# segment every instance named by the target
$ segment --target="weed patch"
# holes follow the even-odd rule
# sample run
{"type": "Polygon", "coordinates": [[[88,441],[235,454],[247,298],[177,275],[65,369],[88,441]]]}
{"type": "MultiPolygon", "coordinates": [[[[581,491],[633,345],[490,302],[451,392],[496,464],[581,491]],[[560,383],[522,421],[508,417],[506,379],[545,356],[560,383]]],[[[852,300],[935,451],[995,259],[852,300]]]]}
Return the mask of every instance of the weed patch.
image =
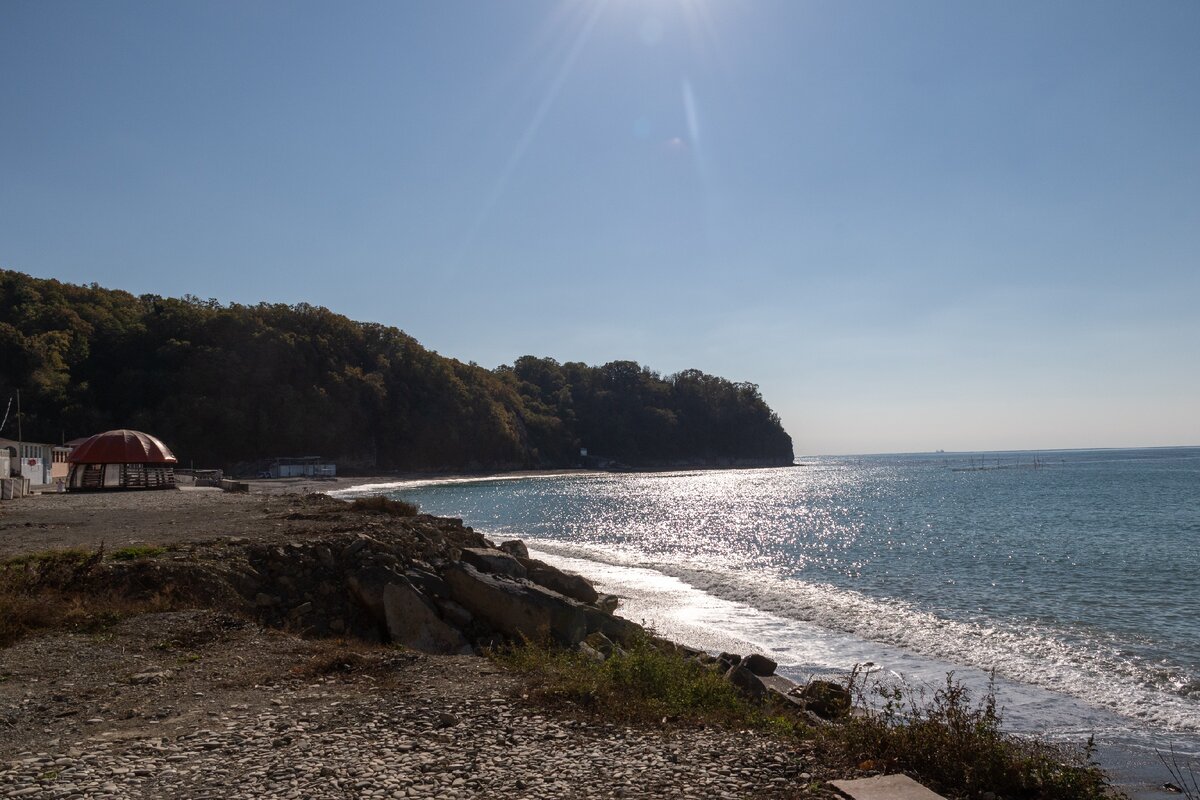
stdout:
{"type": "Polygon", "coordinates": [[[806,741],[825,765],[851,775],[863,770],[907,773],[942,794],[956,798],[1002,797],[1017,800],[1108,800],[1115,797],[1104,773],[1093,763],[1090,745],[1077,751],[1004,733],[993,692],[975,704],[968,690],[951,677],[930,698],[892,688],[876,688],[881,703],[867,704],[860,688],[858,709],[838,723],[814,728],[765,706],[752,704],[721,676],[680,653],[658,648],[648,638],[601,663],[580,653],[526,642],[491,654],[495,661],[528,679],[532,699],[550,706],[568,704],[583,708],[607,720],[639,724],[696,723],[738,729],[752,728],[774,734],[785,742],[806,741]]]}
{"type": "Polygon", "coordinates": [[[491,654],[497,662],[531,680],[533,697],[549,704],[573,704],[609,719],[631,722],[658,723],[665,719],[689,723],[726,725],[732,727],[760,727],[781,726],[790,730],[793,724],[784,718],[770,716],[746,701],[735,688],[716,673],[679,654],[658,649],[648,638],[635,643],[601,663],[580,653],[527,642],[491,654]]]}
{"type": "Polygon", "coordinates": [[[391,499],[381,495],[369,497],[357,498],[351,504],[353,510],[362,512],[384,514],[393,516],[406,517],[417,516],[420,512],[418,504],[406,501],[391,499]]]}
{"type": "Polygon", "coordinates": [[[382,680],[386,684],[394,683],[403,667],[411,663],[414,657],[395,647],[368,643],[359,640],[338,638],[312,641],[310,645],[310,655],[306,660],[292,668],[292,675],[303,678],[320,678],[336,676],[368,675],[382,680]]]}
{"type": "Polygon", "coordinates": [[[162,554],[166,552],[165,548],[147,545],[134,545],[113,551],[110,557],[114,560],[134,560],[142,558],[151,558],[162,554]]]}
{"type": "Polygon", "coordinates": [[[1113,797],[1106,777],[1092,759],[1091,741],[1079,751],[1006,733],[991,689],[977,704],[966,687],[954,681],[952,673],[927,701],[918,694],[897,686],[874,686],[871,691],[883,702],[873,706],[860,703],[860,712],[839,725],[820,730],[817,741],[821,754],[831,762],[889,772],[907,772],[939,792],[958,797],[995,796],[1044,800],[1099,800],[1113,797]]]}
{"type": "Polygon", "coordinates": [[[51,630],[100,631],[133,614],[174,609],[178,606],[169,595],[161,593],[135,600],[113,591],[96,591],[89,580],[106,556],[102,547],[95,551],[67,550],[30,554],[0,562],[0,649],[38,631],[51,630]]]}

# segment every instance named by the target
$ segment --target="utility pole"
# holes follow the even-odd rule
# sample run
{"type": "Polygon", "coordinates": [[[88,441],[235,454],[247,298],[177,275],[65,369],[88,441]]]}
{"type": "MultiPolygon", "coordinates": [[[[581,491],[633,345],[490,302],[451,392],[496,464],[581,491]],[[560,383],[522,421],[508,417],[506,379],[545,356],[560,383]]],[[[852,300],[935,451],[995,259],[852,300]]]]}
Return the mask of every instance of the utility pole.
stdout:
{"type": "Polygon", "coordinates": [[[18,477],[24,477],[24,456],[23,445],[22,418],[20,398],[20,392],[18,388],[16,391],[17,407],[18,446],[18,477]]]}

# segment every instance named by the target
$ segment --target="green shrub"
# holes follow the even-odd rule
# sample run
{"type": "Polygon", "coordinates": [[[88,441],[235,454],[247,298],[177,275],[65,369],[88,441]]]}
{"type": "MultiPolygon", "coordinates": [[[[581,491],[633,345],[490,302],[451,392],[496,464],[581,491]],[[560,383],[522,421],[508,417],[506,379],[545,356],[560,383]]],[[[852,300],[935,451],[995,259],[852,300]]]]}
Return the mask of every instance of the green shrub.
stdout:
{"type": "Polygon", "coordinates": [[[135,560],[141,558],[153,557],[166,552],[165,548],[148,545],[134,545],[117,550],[112,553],[111,558],[115,560],[135,560]]]}
{"type": "Polygon", "coordinates": [[[945,685],[936,690],[930,702],[897,686],[877,686],[872,689],[882,702],[877,708],[860,707],[859,712],[840,725],[821,730],[819,741],[821,752],[831,760],[888,772],[905,771],[941,793],[966,798],[989,796],[1051,800],[1098,800],[1113,797],[1105,775],[1092,760],[1092,741],[1079,751],[1003,732],[993,689],[976,705],[968,689],[948,674],[945,685]]]}
{"type": "Polygon", "coordinates": [[[533,684],[532,693],[537,699],[551,704],[567,702],[586,708],[608,719],[630,722],[660,722],[664,717],[679,721],[709,724],[726,724],[742,727],[769,724],[766,715],[751,705],[722,676],[679,654],[657,647],[648,637],[634,642],[626,649],[601,662],[577,652],[527,642],[492,654],[500,663],[526,676],[533,684]]]}

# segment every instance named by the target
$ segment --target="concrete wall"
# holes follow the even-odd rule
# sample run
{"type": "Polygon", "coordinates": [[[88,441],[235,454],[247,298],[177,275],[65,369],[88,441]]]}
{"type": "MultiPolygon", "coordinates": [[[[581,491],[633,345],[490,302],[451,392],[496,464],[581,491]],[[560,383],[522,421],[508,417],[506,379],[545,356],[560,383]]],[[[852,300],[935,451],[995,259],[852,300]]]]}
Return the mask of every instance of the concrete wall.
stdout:
{"type": "Polygon", "coordinates": [[[22,478],[0,478],[0,500],[8,500],[17,499],[29,495],[30,484],[28,479],[22,478]]]}

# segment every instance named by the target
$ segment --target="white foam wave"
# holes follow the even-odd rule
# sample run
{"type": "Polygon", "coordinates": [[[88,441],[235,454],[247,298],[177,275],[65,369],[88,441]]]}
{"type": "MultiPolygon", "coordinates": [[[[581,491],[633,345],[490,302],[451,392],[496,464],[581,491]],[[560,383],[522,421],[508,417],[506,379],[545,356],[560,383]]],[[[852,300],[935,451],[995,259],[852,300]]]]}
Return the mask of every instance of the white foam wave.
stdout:
{"type": "MultiPolygon", "coordinates": [[[[558,541],[538,540],[532,544],[550,556],[572,561],[569,567],[632,594],[634,608],[646,608],[657,623],[694,637],[696,626],[708,631],[721,630],[726,640],[748,642],[764,650],[808,660],[812,666],[850,667],[853,658],[904,660],[901,653],[871,656],[872,649],[844,641],[830,641],[829,632],[847,634],[862,643],[878,643],[954,665],[967,665],[1014,681],[1066,695],[1111,711],[1137,724],[1131,730],[1151,726],[1173,732],[1200,733],[1200,704],[1193,698],[1175,693],[1178,674],[1155,674],[1155,669],[1124,654],[1116,643],[1031,623],[1004,628],[994,623],[946,619],[902,601],[883,601],[831,585],[806,582],[767,573],[727,570],[687,563],[650,563],[636,554],[558,541]],[[688,595],[688,591],[722,601],[724,606],[688,595]]],[[[1047,698],[1022,697],[1017,703],[1043,705],[1047,698]]]]}
{"type": "Polygon", "coordinates": [[[326,492],[329,496],[341,499],[363,495],[375,495],[386,494],[390,492],[448,485],[473,484],[499,482],[510,482],[534,480],[542,481],[557,478],[570,478],[574,480],[585,478],[602,476],[598,473],[548,473],[534,475],[526,474],[455,477],[417,478],[385,482],[364,484],[326,492]]]}

